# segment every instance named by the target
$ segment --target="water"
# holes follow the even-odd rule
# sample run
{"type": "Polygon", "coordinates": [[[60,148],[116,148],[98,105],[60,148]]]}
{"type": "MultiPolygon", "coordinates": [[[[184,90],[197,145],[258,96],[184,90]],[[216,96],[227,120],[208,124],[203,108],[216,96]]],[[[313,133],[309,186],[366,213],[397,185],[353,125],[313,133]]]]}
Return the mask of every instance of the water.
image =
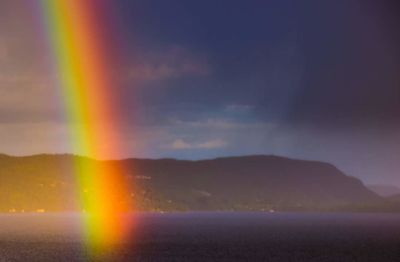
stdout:
{"type": "MultiPolygon", "coordinates": [[[[400,214],[388,214],[280,213],[244,213],[208,212],[204,213],[137,214],[126,219],[135,219],[137,223],[133,238],[120,246],[118,250],[109,251],[110,257],[93,259],[111,261],[363,261],[400,261],[400,214]]],[[[0,262],[7,261],[85,261],[85,250],[81,240],[80,217],[76,214],[45,214],[31,215],[0,215],[0,262]]]]}

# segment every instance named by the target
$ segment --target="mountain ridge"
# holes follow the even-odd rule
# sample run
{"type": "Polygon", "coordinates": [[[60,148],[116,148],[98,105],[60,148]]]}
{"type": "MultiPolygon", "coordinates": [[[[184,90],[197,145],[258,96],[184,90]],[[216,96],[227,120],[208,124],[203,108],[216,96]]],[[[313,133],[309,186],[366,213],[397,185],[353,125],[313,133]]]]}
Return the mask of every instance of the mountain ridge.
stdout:
{"type": "Polygon", "coordinates": [[[268,210],[297,211],[371,210],[380,209],[394,209],[386,205],[386,200],[369,190],[359,179],[346,175],[333,165],[325,162],[293,159],[272,155],[253,155],[215,158],[202,160],[156,159],[148,159],[128,158],[120,160],[94,160],[89,158],[67,154],[42,154],[20,157],[0,156],[0,211],[33,211],[38,210],[55,211],[79,211],[79,203],[76,202],[77,188],[74,165],[78,161],[91,161],[109,165],[123,165],[126,171],[125,176],[129,184],[130,194],[136,203],[135,210],[150,211],[220,210],[241,210],[264,211],[268,210]]]}
{"type": "Polygon", "coordinates": [[[400,195],[400,188],[399,188],[396,186],[391,185],[375,184],[370,184],[366,185],[370,190],[383,197],[389,197],[393,196],[400,195]]]}

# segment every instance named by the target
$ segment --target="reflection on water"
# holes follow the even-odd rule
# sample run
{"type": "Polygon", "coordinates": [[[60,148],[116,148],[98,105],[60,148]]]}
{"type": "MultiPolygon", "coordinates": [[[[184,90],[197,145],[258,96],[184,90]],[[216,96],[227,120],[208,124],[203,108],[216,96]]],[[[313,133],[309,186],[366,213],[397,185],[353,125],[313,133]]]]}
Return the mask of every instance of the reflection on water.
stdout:
{"type": "MultiPolygon", "coordinates": [[[[115,257],[119,261],[133,261],[131,259],[163,261],[212,261],[255,261],[259,260],[284,261],[396,261],[400,243],[400,214],[342,214],[326,213],[322,214],[302,213],[217,213],[207,212],[205,213],[174,213],[164,214],[144,213],[127,215],[127,219],[135,219],[136,225],[131,240],[122,244],[115,257]]],[[[80,222],[82,217],[78,214],[36,214],[0,215],[0,261],[28,261],[25,257],[30,256],[30,261],[84,261],[84,251],[82,247],[80,222]]]]}

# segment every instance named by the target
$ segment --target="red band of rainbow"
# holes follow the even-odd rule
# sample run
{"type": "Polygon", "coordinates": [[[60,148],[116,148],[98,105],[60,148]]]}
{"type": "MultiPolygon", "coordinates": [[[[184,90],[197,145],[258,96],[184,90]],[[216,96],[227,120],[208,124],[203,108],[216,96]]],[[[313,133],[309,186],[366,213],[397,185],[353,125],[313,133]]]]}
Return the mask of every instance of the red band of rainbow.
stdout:
{"type": "MultiPolygon", "coordinates": [[[[97,159],[103,159],[120,155],[122,147],[118,138],[118,130],[119,126],[116,120],[116,116],[111,79],[107,50],[107,38],[102,30],[101,26],[104,22],[99,11],[98,4],[102,1],[77,0],[42,0],[42,4],[58,70],[59,83],[62,88],[71,132],[74,152],[97,159]]],[[[124,171],[122,166],[117,166],[116,162],[93,161],[82,158],[76,163],[82,207],[88,215],[85,224],[87,242],[91,245],[115,243],[123,239],[127,231],[123,215],[127,211],[131,209],[132,205],[126,183],[124,183],[124,171]]]]}

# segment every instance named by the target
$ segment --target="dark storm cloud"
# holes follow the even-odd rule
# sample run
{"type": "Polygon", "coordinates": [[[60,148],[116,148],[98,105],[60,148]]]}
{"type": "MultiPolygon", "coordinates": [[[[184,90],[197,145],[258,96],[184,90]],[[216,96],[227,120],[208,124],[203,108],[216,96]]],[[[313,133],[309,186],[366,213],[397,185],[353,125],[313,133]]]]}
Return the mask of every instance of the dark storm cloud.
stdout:
{"type": "Polygon", "coordinates": [[[398,125],[397,121],[400,116],[400,55],[399,50],[400,42],[399,19],[388,14],[384,1],[378,3],[370,1],[361,2],[351,1],[335,1],[335,5],[328,5],[316,4],[303,13],[308,15],[301,26],[302,38],[300,42],[305,58],[303,66],[303,79],[288,119],[293,122],[327,126],[333,128],[357,126],[390,125],[398,125]]]}
{"type": "Polygon", "coordinates": [[[121,90],[124,98],[122,104],[128,118],[135,119],[129,124],[140,125],[139,135],[150,156],[193,158],[200,158],[236,154],[270,153],[332,162],[349,173],[371,181],[387,180],[399,183],[396,177],[398,148],[399,90],[400,46],[398,10],[396,1],[295,0],[265,1],[204,1],[154,0],[132,1],[118,1],[117,8],[124,33],[124,41],[130,61],[134,61],[134,69],[138,67],[137,62],[178,47],[191,55],[186,57],[207,66],[207,74],[195,74],[179,70],[179,77],[168,77],[168,73],[183,67],[175,65],[183,60],[172,58],[173,62],[155,62],[138,68],[139,74],[156,77],[142,77],[141,81],[125,82],[121,90]],[[174,70],[160,70],[155,64],[175,64],[174,70]],[[242,113],[227,108],[248,108],[242,113]]]}
{"type": "Polygon", "coordinates": [[[155,98],[160,98],[157,102],[164,106],[180,104],[201,104],[209,106],[211,110],[224,104],[253,102],[258,97],[274,87],[268,85],[270,69],[274,67],[275,51],[281,52],[281,44],[286,46],[292,41],[295,22],[291,5],[277,1],[272,5],[266,4],[262,1],[252,1],[246,4],[239,1],[220,2],[210,1],[140,1],[133,3],[124,2],[129,6],[124,6],[125,24],[133,24],[132,32],[139,37],[130,36],[132,40],[139,47],[145,47],[156,51],[170,45],[182,46],[201,56],[212,66],[210,74],[202,78],[194,78],[186,77],[145,85],[149,87],[154,85],[168,87],[167,89],[153,91],[148,89],[139,91],[139,95],[150,93],[151,100],[155,98]]]}
{"type": "Polygon", "coordinates": [[[241,1],[174,1],[122,1],[120,8],[122,15],[121,21],[127,26],[132,24],[127,33],[132,41],[140,48],[158,51],[174,45],[181,46],[202,56],[212,66],[213,73],[198,78],[183,77],[145,84],[146,88],[134,92],[140,103],[161,107],[163,115],[169,111],[175,115],[182,108],[182,114],[186,114],[185,106],[207,107],[212,111],[226,104],[255,104],[260,118],[275,118],[287,123],[341,127],[350,123],[361,124],[391,124],[399,115],[399,81],[398,70],[400,66],[398,48],[400,41],[393,10],[394,2],[354,1],[272,1],[249,1],[245,4],[241,1]],[[167,87],[161,90],[153,86],[167,87]]]}

